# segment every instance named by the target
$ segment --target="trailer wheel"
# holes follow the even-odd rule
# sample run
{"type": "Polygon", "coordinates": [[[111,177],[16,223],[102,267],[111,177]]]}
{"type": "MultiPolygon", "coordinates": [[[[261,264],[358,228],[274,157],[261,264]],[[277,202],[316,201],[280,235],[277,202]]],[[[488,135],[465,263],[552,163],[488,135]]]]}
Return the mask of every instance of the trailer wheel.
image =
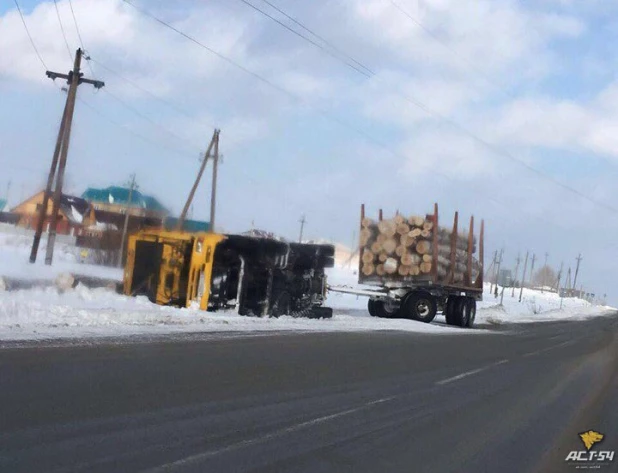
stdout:
{"type": "Polygon", "coordinates": [[[458,297],[457,302],[455,306],[455,325],[462,327],[467,327],[468,325],[470,313],[468,299],[467,297],[458,297]]]}
{"type": "Polygon", "coordinates": [[[395,318],[399,316],[400,312],[400,307],[396,303],[389,301],[380,300],[376,300],[374,303],[374,310],[377,317],[382,318],[395,318]]]}
{"type": "Polygon", "coordinates": [[[473,297],[468,297],[467,299],[468,317],[467,327],[472,328],[474,324],[475,320],[476,312],[476,301],[473,297]]]}
{"type": "Polygon", "coordinates": [[[408,294],[403,303],[403,313],[409,318],[427,323],[433,322],[437,312],[437,301],[433,296],[425,292],[413,292],[408,294]]]}
{"type": "Polygon", "coordinates": [[[376,302],[375,300],[369,299],[368,302],[368,310],[369,314],[373,317],[377,317],[378,316],[375,308],[376,302]]]}
{"type": "Polygon", "coordinates": [[[458,304],[459,296],[449,296],[445,308],[444,313],[446,320],[447,325],[457,325],[457,320],[456,313],[458,304]]]}

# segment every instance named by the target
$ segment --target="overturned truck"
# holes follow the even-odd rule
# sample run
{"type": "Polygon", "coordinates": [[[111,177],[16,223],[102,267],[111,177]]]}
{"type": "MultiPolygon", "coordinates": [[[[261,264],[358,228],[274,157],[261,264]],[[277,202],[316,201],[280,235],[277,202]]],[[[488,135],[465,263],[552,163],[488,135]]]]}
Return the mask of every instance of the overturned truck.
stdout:
{"type": "Polygon", "coordinates": [[[124,293],[128,295],[144,295],[157,304],[184,307],[197,307],[207,311],[233,310],[242,315],[267,316],[293,315],[298,317],[327,318],[332,317],[332,309],[323,307],[326,291],[326,281],[325,268],[334,266],[334,249],[333,245],[291,243],[268,238],[210,233],[188,233],[180,231],[144,230],[130,237],[124,275],[124,293]]]}

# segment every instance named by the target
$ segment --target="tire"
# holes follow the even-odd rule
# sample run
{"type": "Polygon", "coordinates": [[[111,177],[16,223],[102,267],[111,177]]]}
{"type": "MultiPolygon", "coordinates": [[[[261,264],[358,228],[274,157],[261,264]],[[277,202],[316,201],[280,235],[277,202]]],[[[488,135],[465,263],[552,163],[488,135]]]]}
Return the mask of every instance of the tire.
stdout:
{"type": "Polygon", "coordinates": [[[286,291],[282,291],[279,295],[276,300],[271,309],[271,315],[274,317],[279,317],[285,315],[290,315],[291,303],[291,295],[286,291]]]}
{"type": "Polygon", "coordinates": [[[459,296],[449,296],[446,303],[444,313],[446,319],[446,323],[452,326],[457,325],[456,314],[456,310],[459,298],[459,296]]]}
{"type": "Polygon", "coordinates": [[[375,307],[377,301],[370,299],[368,301],[368,310],[369,314],[373,317],[378,317],[375,307]]]}
{"type": "Polygon", "coordinates": [[[385,303],[385,301],[381,300],[375,300],[374,303],[374,309],[376,316],[380,318],[395,318],[399,317],[400,313],[400,307],[396,307],[392,304],[385,303]]]}
{"type": "Polygon", "coordinates": [[[437,301],[433,296],[425,292],[413,292],[407,295],[402,305],[403,309],[402,312],[406,318],[423,322],[428,323],[433,321],[437,313],[437,301]]]}
{"type": "Polygon", "coordinates": [[[473,298],[469,297],[468,299],[467,297],[468,315],[468,320],[467,327],[471,329],[474,325],[476,314],[476,300],[473,298]]]}
{"type": "Polygon", "coordinates": [[[468,297],[458,297],[457,303],[455,305],[455,325],[462,327],[468,327],[469,315],[470,315],[469,310],[468,297]]]}

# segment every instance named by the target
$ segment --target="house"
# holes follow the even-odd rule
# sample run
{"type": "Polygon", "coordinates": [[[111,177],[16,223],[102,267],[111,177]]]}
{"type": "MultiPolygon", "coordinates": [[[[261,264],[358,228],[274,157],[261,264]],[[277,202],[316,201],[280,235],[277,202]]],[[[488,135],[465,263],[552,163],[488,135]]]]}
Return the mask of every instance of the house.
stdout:
{"type": "Polygon", "coordinates": [[[144,194],[137,190],[133,190],[131,197],[131,201],[129,204],[129,196],[132,191],[128,188],[116,186],[110,186],[103,189],[89,188],[82,194],[82,198],[90,203],[96,211],[103,211],[109,214],[117,214],[124,215],[127,211],[131,217],[139,217],[156,221],[161,224],[169,212],[156,198],[144,194]]]}
{"type": "MultiPolygon", "coordinates": [[[[93,209],[87,201],[78,197],[62,194],[58,211],[57,228],[57,234],[74,235],[81,235],[84,229],[90,227],[97,227],[97,223],[95,217],[93,209]]],[[[44,191],[40,191],[19,204],[9,211],[15,217],[17,226],[28,228],[36,228],[44,198],[44,191]]],[[[44,231],[48,230],[51,220],[53,205],[51,197],[48,202],[44,224],[44,231]]]]}
{"type": "MultiPolygon", "coordinates": [[[[205,221],[201,221],[188,219],[184,219],[183,226],[182,230],[188,232],[206,232],[210,231],[210,223],[205,221]]],[[[179,218],[173,217],[167,217],[164,222],[164,228],[167,230],[175,230],[178,222],[179,218]]]]}

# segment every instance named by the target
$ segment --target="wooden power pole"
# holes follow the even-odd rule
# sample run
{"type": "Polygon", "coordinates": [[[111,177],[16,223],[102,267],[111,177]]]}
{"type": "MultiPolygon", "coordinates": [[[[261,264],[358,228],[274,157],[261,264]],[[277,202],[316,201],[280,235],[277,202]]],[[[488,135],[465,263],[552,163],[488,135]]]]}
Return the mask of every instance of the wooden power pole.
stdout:
{"type": "Polygon", "coordinates": [[[211,232],[215,232],[215,220],[216,204],[217,182],[218,173],[219,155],[219,133],[218,131],[215,141],[214,146],[213,169],[211,195],[210,222],[210,228],[211,232]]]}
{"type": "Polygon", "coordinates": [[[528,262],[529,252],[527,251],[525,259],[523,274],[522,279],[520,286],[520,290],[519,301],[520,303],[522,301],[523,289],[524,288],[528,262]]]}
{"type": "Polygon", "coordinates": [[[573,281],[573,288],[576,289],[577,280],[580,264],[581,260],[583,259],[580,253],[577,258],[576,257],[577,263],[575,273],[573,281]]]}
{"type": "Polygon", "coordinates": [[[302,243],[304,228],[306,221],[305,215],[302,215],[302,217],[300,221],[299,221],[301,225],[300,227],[299,242],[300,243],[302,243]]]}
{"type": "MultiPolygon", "coordinates": [[[[195,181],[176,226],[176,231],[182,231],[183,226],[189,209],[192,203],[195,193],[200,182],[208,160],[211,156],[210,155],[213,148],[218,140],[220,130],[215,129],[212,137],[205,154],[195,181]]],[[[213,231],[212,223],[211,221],[210,226],[211,231],[213,231]]],[[[212,213],[212,206],[211,211],[212,213]]]]}
{"type": "Polygon", "coordinates": [[[121,240],[120,252],[119,253],[117,265],[120,267],[122,266],[123,256],[124,251],[126,242],[130,212],[130,208],[132,203],[133,193],[136,187],[136,181],[135,183],[136,175],[132,173],[131,178],[128,199],[127,204],[125,208],[125,217],[123,226],[123,230],[121,240]]]}
{"type": "Polygon", "coordinates": [[[514,297],[515,286],[517,281],[518,273],[521,260],[521,257],[519,252],[516,261],[515,274],[513,279],[512,292],[511,297],[514,297]]]}
{"type": "Polygon", "coordinates": [[[71,129],[78,86],[83,83],[93,85],[97,90],[106,85],[101,81],[83,78],[83,74],[80,71],[82,57],[83,53],[81,49],[77,49],[75,56],[73,69],[67,75],[46,70],[46,75],[53,80],[58,78],[67,80],[69,88],[54,152],[41,207],[38,220],[30,256],[30,262],[35,263],[50,197],[54,179],[56,184],[52,198],[52,212],[45,261],[46,265],[51,265],[55,241],[58,212],[62,195],[62,188],[70,140],[71,129]]]}

